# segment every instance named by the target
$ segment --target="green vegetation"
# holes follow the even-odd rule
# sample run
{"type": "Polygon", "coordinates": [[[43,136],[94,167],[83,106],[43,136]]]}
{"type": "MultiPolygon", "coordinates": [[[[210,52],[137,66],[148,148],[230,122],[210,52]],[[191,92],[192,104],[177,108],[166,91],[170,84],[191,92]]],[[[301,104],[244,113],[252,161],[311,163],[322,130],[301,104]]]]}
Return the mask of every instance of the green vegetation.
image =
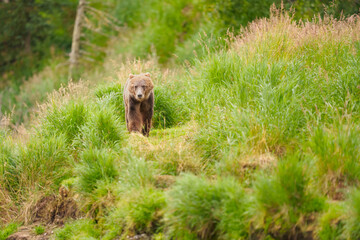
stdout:
{"type": "MultiPolygon", "coordinates": [[[[66,222],[54,232],[54,239],[125,239],[143,234],[160,239],[360,239],[360,173],[360,136],[360,16],[337,19],[323,12],[339,16],[339,10],[346,10],[346,14],[353,13],[354,1],[335,1],[331,7],[328,1],[294,1],[295,14],[288,13],[289,2],[284,1],[284,8],[269,8],[272,1],[218,0],[209,1],[181,0],[171,1],[135,1],[93,2],[90,7],[108,11],[122,30],[98,25],[107,37],[94,36],[88,41],[109,50],[96,55],[94,64],[83,64],[77,71],[82,80],[68,83],[65,66],[56,67],[59,57],[51,58],[49,66],[31,70],[37,72],[16,91],[1,94],[7,98],[4,108],[17,104],[12,116],[0,117],[0,239],[4,239],[19,228],[15,221],[25,225],[33,224],[34,214],[41,223],[33,231],[42,235],[48,222],[41,222],[40,213],[46,204],[40,200],[45,197],[56,202],[48,204],[63,207],[50,210],[53,219],[66,222]],[[123,87],[129,73],[150,72],[155,85],[155,103],[153,125],[149,138],[126,131],[123,101],[123,87]],[[72,200],[80,212],[78,220],[61,213],[72,200]],[[322,13],[311,21],[296,21],[309,19],[316,12],[322,13]],[[319,9],[324,2],[326,10],[319,9]],[[251,21],[262,16],[269,17],[251,21]],[[24,126],[13,124],[23,122],[24,126]]],[[[53,19],[42,9],[40,18],[53,19]]],[[[34,1],[35,6],[46,1],[34,1]]]]}
{"type": "Polygon", "coordinates": [[[43,226],[39,225],[40,226],[36,226],[34,229],[34,231],[36,235],[40,235],[44,233],[45,232],[45,228],[43,226]]]}
{"type": "Polygon", "coordinates": [[[83,220],[79,220],[67,223],[62,229],[58,229],[55,233],[55,238],[61,240],[73,239],[74,240],[85,239],[94,240],[99,238],[100,234],[99,230],[95,228],[93,221],[86,219],[81,219],[83,220]]]}
{"type": "Polygon", "coordinates": [[[8,236],[9,236],[13,233],[16,232],[16,231],[19,226],[20,225],[15,223],[11,223],[5,226],[0,228],[0,240],[6,240],[8,236]]]}

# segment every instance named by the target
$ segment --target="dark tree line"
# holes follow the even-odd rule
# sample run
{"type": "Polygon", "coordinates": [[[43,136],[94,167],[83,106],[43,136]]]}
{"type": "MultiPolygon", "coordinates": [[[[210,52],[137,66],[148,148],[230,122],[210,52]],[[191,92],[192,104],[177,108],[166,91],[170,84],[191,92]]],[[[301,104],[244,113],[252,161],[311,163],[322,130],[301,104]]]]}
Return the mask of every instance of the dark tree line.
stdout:
{"type": "MultiPolygon", "coordinates": [[[[51,54],[50,48],[56,49],[69,50],[71,42],[72,29],[76,11],[77,0],[9,0],[0,2],[0,73],[9,72],[14,75],[21,74],[25,76],[32,73],[34,69],[38,68],[41,59],[51,54]],[[28,68],[30,71],[23,71],[28,68]]],[[[7,78],[0,75],[0,78],[7,78]]]]}
{"type": "Polygon", "coordinates": [[[269,8],[274,2],[278,7],[282,3],[285,9],[289,10],[291,8],[295,10],[295,19],[310,19],[315,15],[319,14],[323,16],[326,13],[330,14],[337,18],[338,18],[342,15],[347,16],[354,14],[358,14],[360,11],[360,0],[205,0],[213,5],[214,11],[211,12],[219,15],[219,18],[223,21],[224,25],[232,26],[236,28],[247,24],[248,22],[260,17],[269,17],[269,8]]]}
{"type": "MultiPolygon", "coordinates": [[[[48,58],[57,51],[63,54],[70,52],[72,35],[78,0],[0,0],[0,89],[8,82],[25,78],[37,71],[45,64],[44,59],[48,58]]],[[[198,4],[202,6],[202,13],[208,15],[212,20],[216,19],[223,26],[224,32],[230,27],[236,29],[259,17],[269,16],[269,8],[274,2],[279,6],[282,2],[287,10],[292,6],[295,10],[295,19],[309,19],[317,13],[323,14],[327,12],[338,18],[341,14],[348,15],[360,12],[360,0],[243,0],[204,0],[198,4]]],[[[147,11],[137,9],[142,7],[144,1],[156,4],[157,0],[103,0],[87,0],[94,9],[104,10],[118,19],[120,23],[131,27],[135,27],[145,21],[138,13],[147,11]]],[[[93,34],[88,40],[102,44],[105,40],[93,34]]]]}

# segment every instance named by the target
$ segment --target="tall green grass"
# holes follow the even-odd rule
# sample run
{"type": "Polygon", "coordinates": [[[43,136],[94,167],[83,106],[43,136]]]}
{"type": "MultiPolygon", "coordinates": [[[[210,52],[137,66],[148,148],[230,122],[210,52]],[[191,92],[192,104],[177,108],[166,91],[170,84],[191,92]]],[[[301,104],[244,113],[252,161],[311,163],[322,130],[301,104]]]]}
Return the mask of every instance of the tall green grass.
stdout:
{"type": "Polygon", "coordinates": [[[66,144],[66,140],[64,135],[59,135],[55,136],[45,137],[43,136],[33,137],[29,143],[24,146],[20,146],[12,145],[12,154],[5,147],[2,153],[2,171],[1,180],[5,187],[11,192],[16,193],[20,196],[24,192],[32,191],[31,190],[46,188],[55,189],[60,185],[61,181],[69,175],[71,171],[68,164],[71,162],[71,157],[69,157],[69,151],[66,144]]]}
{"type": "Polygon", "coordinates": [[[351,193],[348,200],[347,201],[347,211],[345,211],[345,213],[347,217],[344,228],[345,228],[345,236],[349,239],[356,239],[360,237],[360,228],[358,223],[360,219],[360,193],[359,189],[354,189],[351,193]]]}
{"type": "Polygon", "coordinates": [[[116,155],[104,149],[99,150],[95,148],[90,148],[81,153],[80,157],[81,161],[76,167],[76,172],[78,176],[78,187],[81,192],[90,193],[95,189],[100,181],[110,182],[115,181],[118,175],[118,171],[115,167],[114,162],[116,158],[116,155]]]}
{"type": "Polygon", "coordinates": [[[105,226],[107,230],[104,239],[112,239],[117,236],[125,237],[131,235],[147,233],[145,234],[153,234],[162,230],[163,223],[161,221],[163,213],[163,208],[165,204],[165,199],[164,194],[162,191],[151,188],[147,188],[140,191],[135,190],[124,193],[116,208],[112,210],[106,218],[105,226]]]}
{"type": "Polygon", "coordinates": [[[357,87],[359,83],[359,63],[357,42],[360,36],[355,32],[360,22],[356,17],[343,22],[328,18],[327,22],[302,24],[294,21],[287,15],[274,12],[270,20],[262,19],[251,24],[244,31],[243,35],[234,40],[230,45],[230,49],[206,56],[203,61],[198,61],[195,67],[197,75],[195,82],[197,89],[194,93],[197,97],[196,118],[203,126],[198,137],[199,147],[203,149],[206,157],[220,157],[234,148],[240,149],[240,153],[249,149],[261,152],[271,151],[279,155],[283,154],[286,148],[292,148],[306,140],[309,134],[308,126],[332,122],[340,114],[350,114],[353,119],[358,119],[359,96],[357,87]],[[335,34],[338,29],[342,29],[340,34],[335,34]]]}
{"type": "Polygon", "coordinates": [[[308,229],[311,229],[311,225],[314,224],[311,220],[317,213],[322,211],[325,205],[324,199],[311,188],[309,176],[305,167],[306,163],[295,155],[281,161],[273,174],[269,176],[260,174],[254,183],[255,199],[254,208],[256,219],[255,226],[260,226],[264,229],[265,233],[277,238],[289,238],[306,237],[308,233],[308,229]]]}
{"type": "MultiPolygon", "coordinates": [[[[91,88],[87,96],[65,95],[42,107],[44,111],[29,133],[29,140],[20,139],[14,132],[2,131],[0,150],[0,199],[16,203],[20,211],[32,204],[31,194],[55,193],[63,183],[78,197],[79,205],[89,218],[70,223],[54,235],[60,239],[101,238],[108,239],[132,237],[143,233],[156,237],[187,239],[285,239],[313,238],[328,239],[355,239],[359,238],[358,219],[359,148],[359,45],[360,37],[358,16],[339,21],[331,18],[304,23],[293,21],[287,14],[274,11],[269,19],[260,19],[249,25],[240,36],[230,38],[225,49],[210,51],[193,61],[195,66],[166,71],[154,68],[155,95],[154,134],[148,138],[126,133],[121,84],[115,81],[91,88]],[[169,183],[162,187],[157,184],[157,179],[170,179],[169,183]],[[188,121],[182,128],[164,129],[175,127],[188,121]],[[202,160],[197,153],[198,149],[202,154],[202,160]]],[[[119,77],[123,81],[130,70],[140,72],[151,67],[151,62],[120,65],[119,77]]],[[[165,2],[169,5],[156,7],[173,8],[170,12],[185,8],[187,1],[165,2]]],[[[144,37],[144,50],[157,35],[144,37]]],[[[172,19],[162,15],[159,26],[172,19]]],[[[184,17],[180,17],[174,23],[177,27],[184,17]]],[[[166,41],[177,38],[169,31],[170,37],[166,41]]],[[[0,213],[6,205],[1,202],[0,213]]]]}
{"type": "Polygon", "coordinates": [[[185,175],[180,179],[168,194],[167,205],[165,220],[168,225],[168,230],[170,235],[176,238],[203,239],[210,239],[223,238],[227,239],[236,238],[243,238],[248,236],[248,219],[246,218],[247,198],[245,193],[240,184],[232,179],[225,179],[217,181],[213,183],[203,178],[190,175],[185,175]]]}
{"type": "Polygon", "coordinates": [[[51,133],[64,134],[68,142],[71,143],[74,139],[79,133],[81,128],[85,123],[87,119],[87,108],[83,102],[77,101],[79,102],[71,102],[68,104],[59,107],[53,106],[53,110],[47,114],[46,119],[44,124],[44,128],[47,133],[51,133]]]}
{"type": "Polygon", "coordinates": [[[327,127],[319,127],[314,130],[310,138],[310,151],[314,158],[317,174],[321,178],[323,178],[323,186],[325,191],[334,192],[336,188],[343,186],[343,187],[354,184],[358,184],[359,180],[359,165],[358,161],[360,154],[358,146],[359,146],[359,131],[358,126],[351,123],[336,123],[327,127]]]}

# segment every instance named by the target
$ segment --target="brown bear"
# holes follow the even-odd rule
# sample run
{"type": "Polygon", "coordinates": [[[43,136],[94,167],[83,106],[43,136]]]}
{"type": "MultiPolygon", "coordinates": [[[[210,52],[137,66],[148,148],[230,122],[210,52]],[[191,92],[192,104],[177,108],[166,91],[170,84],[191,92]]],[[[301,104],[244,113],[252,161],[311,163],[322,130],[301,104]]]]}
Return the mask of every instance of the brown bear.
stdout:
{"type": "Polygon", "coordinates": [[[140,132],[145,136],[149,136],[150,129],[152,125],[152,121],[154,105],[154,94],[153,90],[154,86],[149,73],[142,74],[136,75],[130,74],[124,88],[124,92],[123,96],[125,107],[125,116],[126,120],[127,128],[129,132],[140,132]]]}

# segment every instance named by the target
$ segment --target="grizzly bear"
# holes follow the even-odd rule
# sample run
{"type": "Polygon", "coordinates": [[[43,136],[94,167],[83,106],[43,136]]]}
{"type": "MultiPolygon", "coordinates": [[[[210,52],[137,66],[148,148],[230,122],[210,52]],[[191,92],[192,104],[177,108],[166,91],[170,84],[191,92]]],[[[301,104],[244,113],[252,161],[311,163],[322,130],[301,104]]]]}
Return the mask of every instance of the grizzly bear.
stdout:
{"type": "Polygon", "coordinates": [[[154,94],[153,90],[154,86],[149,73],[142,74],[136,75],[130,74],[125,85],[123,97],[125,106],[125,116],[126,120],[127,128],[129,132],[137,132],[141,133],[145,136],[149,136],[150,129],[152,125],[152,121],[154,106],[154,94]]]}

